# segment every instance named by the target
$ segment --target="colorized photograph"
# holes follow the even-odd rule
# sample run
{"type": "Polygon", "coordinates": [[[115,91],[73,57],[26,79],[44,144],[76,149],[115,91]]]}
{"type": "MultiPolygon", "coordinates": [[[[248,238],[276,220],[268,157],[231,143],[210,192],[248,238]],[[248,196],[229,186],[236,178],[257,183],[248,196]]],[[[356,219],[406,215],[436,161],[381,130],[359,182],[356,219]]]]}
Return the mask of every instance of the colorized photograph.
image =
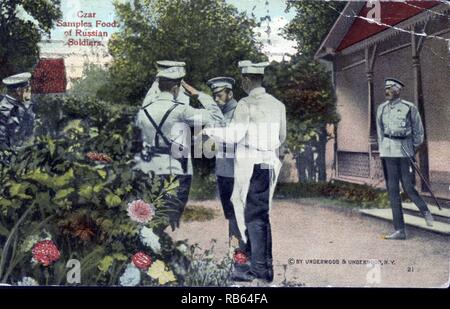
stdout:
{"type": "MultiPolygon", "coordinates": [[[[0,290],[18,287],[243,287],[300,288],[304,287],[449,288],[450,273],[450,1],[181,0],[1,0],[0,13],[0,290]]],[[[201,303],[197,295],[190,295],[180,303],[201,303]]]]}

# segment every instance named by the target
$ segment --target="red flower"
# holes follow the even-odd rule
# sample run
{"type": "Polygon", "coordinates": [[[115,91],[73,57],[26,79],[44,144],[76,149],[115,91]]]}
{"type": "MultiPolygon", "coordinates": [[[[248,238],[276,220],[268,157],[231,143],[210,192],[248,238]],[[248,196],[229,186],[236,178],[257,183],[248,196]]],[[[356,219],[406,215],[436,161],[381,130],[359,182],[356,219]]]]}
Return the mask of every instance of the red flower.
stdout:
{"type": "Polygon", "coordinates": [[[94,152],[88,152],[86,155],[87,158],[92,161],[98,161],[104,163],[109,163],[113,162],[112,158],[106,154],[102,153],[94,152]]]}
{"type": "Polygon", "coordinates": [[[53,263],[60,259],[60,253],[53,241],[49,240],[45,240],[39,242],[35,244],[32,250],[33,258],[39,263],[43,264],[44,266],[48,266],[53,263]]]}
{"type": "Polygon", "coordinates": [[[132,261],[134,265],[138,268],[142,270],[147,270],[152,264],[153,263],[151,257],[143,252],[138,252],[132,257],[132,261]]]}
{"type": "Polygon", "coordinates": [[[248,259],[247,255],[243,252],[241,251],[236,251],[233,258],[235,263],[241,265],[247,263],[248,259]]]}

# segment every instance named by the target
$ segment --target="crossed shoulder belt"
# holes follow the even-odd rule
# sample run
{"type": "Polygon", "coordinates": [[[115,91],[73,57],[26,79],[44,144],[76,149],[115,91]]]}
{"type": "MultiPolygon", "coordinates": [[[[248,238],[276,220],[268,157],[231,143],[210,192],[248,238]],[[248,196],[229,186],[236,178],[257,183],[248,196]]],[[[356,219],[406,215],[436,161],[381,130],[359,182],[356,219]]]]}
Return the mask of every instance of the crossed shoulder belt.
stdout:
{"type": "MultiPolygon", "coordinates": [[[[151,156],[154,154],[164,154],[171,155],[171,151],[174,141],[170,140],[162,131],[162,127],[171,113],[177,106],[182,104],[176,102],[169,108],[163,116],[159,125],[155,121],[146,109],[146,108],[154,103],[152,102],[142,108],[144,112],[149,121],[156,131],[155,138],[155,146],[149,148],[149,158],[147,158],[141,154],[144,160],[148,161],[151,160],[151,156]],[[160,137],[166,145],[167,146],[160,146],[160,137]]],[[[187,168],[188,162],[187,158],[175,158],[182,166],[183,172],[187,174],[187,168]]]]}

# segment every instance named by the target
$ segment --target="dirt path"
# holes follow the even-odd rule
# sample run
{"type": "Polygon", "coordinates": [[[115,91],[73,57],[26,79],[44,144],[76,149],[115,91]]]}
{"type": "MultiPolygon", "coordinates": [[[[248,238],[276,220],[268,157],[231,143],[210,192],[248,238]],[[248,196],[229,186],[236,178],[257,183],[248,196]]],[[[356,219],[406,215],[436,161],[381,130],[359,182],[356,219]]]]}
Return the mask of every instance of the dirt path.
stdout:
{"type": "MultiPolygon", "coordinates": [[[[357,210],[336,206],[327,206],[327,200],[307,199],[298,200],[276,200],[271,215],[275,279],[272,285],[281,286],[286,283],[307,286],[337,286],[420,287],[439,287],[448,286],[450,265],[449,242],[448,237],[419,230],[411,227],[407,230],[409,238],[407,241],[384,241],[381,236],[392,231],[392,225],[388,222],[360,215],[357,210]],[[382,264],[367,264],[367,260],[381,260],[382,264]]],[[[197,202],[193,201],[190,205],[200,205],[216,210],[215,219],[205,222],[183,222],[181,228],[171,234],[176,240],[187,239],[191,243],[197,243],[203,248],[209,248],[211,239],[217,239],[215,250],[217,257],[225,256],[228,252],[227,233],[227,222],[224,218],[218,200],[197,202]]]]}

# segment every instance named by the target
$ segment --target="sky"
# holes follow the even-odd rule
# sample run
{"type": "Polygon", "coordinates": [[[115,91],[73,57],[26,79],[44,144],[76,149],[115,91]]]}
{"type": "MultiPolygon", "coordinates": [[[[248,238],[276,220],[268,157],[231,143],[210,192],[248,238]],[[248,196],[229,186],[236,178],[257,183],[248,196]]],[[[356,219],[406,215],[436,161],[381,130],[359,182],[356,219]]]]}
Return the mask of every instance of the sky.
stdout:
{"type": "Polygon", "coordinates": [[[297,51],[295,50],[296,42],[287,40],[281,36],[280,31],[295,15],[295,11],[285,12],[286,6],[286,0],[227,0],[227,2],[237,7],[240,11],[245,12],[250,16],[254,14],[257,19],[268,15],[271,17],[271,21],[264,21],[261,28],[255,30],[261,34],[262,43],[264,44],[263,52],[269,57],[269,60],[281,61],[284,54],[293,54],[297,51]],[[269,35],[266,32],[268,25],[271,31],[269,35]]]}
{"type": "MultiPolygon", "coordinates": [[[[255,32],[261,34],[261,41],[263,44],[263,52],[268,55],[269,59],[278,61],[282,60],[284,54],[295,54],[295,42],[286,40],[280,36],[279,31],[283,27],[294,17],[294,12],[285,12],[286,5],[285,0],[225,0],[229,3],[237,7],[239,11],[245,12],[250,16],[254,14],[258,19],[267,15],[271,16],[271,21],[265,21],[260,29],[255,29],[255,32]],[[270,34],[265,33],[269,24],[271,30],[270,34]]],[[[63,21],[78,21],[77,13],[81,10],[86,13],[91,12],[96,12],[96,19],[101,19],[105,21],[113,21],[115,17],[114,12],[113,0],[62,0],[63,21]]],[[[51,33],[51,39],[56,40],[65,40],[68,34],[64,32],[69,28],[58,27],[51,33]]],[[[104,28],[100,27],[95,29],[102,31],[108,31],[111,35],[111,32],[116,31],[117,28],[104,28]]],[[[128,0],[119,0],[123,2],[128,0]]]]}

